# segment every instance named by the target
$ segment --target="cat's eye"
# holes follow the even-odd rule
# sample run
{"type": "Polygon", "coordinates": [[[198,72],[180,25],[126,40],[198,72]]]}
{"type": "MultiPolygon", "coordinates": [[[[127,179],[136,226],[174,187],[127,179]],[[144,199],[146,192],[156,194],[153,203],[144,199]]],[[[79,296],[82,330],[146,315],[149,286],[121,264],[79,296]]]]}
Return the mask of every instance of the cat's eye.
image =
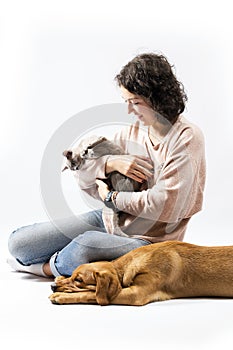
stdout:
{"type": "Polygon", "coordinates": [[[86,149],[82,151],[80,155],[81,155],[82,158],[86,158],[85,157],[88,153],[88,149],[86,149]]]}

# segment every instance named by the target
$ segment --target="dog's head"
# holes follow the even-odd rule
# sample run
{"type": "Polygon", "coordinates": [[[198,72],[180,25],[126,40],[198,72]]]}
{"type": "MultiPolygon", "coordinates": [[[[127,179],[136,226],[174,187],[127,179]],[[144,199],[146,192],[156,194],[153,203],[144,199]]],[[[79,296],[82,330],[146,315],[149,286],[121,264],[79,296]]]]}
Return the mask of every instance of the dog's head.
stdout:
{"type": "Polygon", "coordinates": [[[98,304],[103,305],[107,305],[113,299],[118,295],[122,288],[120,283],[119,278],[115,269],[110,262],[93,262],[95,263],[84,264],[75,269],[71,277],[67,278],[63,277],[57,277],[52,285],[53,292],[64,292],[68,293],[94,290],[96,294],[96,300],[98,304]]]}
{"type": "Polygon", "coordinates": [[[66,157],[66,162],[65,166],[62,171],[69,169],[73,171],[76,171],[80,169],[86,159],[90,159],[95,158],[95,156],[94,147],[103,142],[107,140],[105,137],[93,135],[83,140],[75,147],[71,150],[65,150],[62,155],[66,157]]]}

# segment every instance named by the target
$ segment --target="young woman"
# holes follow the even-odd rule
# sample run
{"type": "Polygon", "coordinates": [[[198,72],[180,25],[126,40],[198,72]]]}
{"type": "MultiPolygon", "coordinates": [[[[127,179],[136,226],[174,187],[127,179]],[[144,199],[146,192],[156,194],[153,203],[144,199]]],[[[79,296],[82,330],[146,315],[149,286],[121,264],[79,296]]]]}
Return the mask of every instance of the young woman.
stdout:
{"type": "Polygon", "coordinates": [[[85,167],[76,174],[80,188],[90,195],[103,201],[108,206],[118,209],[122,230],[126,233],[126,237],[109,234],[110,230],[103,221],[101,209],[82,214],[75,218],[64,219],[60,226],[62,230],[57,229],[50,221],[23,227],[13,232],[9,239],[9,250],[14,258],[8,261],[11,267],[18,271],[22,271],[43,276],[71,275],[73,270],[81,264],[99,260],[112,260],[140,246],[167,240],[183,240],[186,228],[191,216],[202,209],[203,194],[205,179],[205,160],[203,135],[198,127],[188,121],[182,116],[187,98],[184,92],[182,84],[178,81],[173,72],[172,67],[164,56],[151,53],[145,53],[137,56],[122,68],[120,72],[115,78],[120,88],[123,99],[128,105],[128,113],[133,113],[138,119],[134,124],[124,128],[114,136],[115,141],[124,148],[127,155],[119,156],[105,156],[100,158],[95,166],[88,168],[88,179],[85,175],[85,167]],[[117,171],[143,184],[147,183],[147,187],[138,192],[111,192],[103,180],[111,171],[117,171]]]}

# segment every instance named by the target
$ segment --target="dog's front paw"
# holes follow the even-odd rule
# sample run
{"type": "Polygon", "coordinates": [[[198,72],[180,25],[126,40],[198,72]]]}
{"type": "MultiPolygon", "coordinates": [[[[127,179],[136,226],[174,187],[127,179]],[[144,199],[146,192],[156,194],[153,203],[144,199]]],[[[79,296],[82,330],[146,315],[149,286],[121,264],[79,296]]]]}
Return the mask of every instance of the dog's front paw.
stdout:
{"type": "Polygon", "coordinates": [[[67,295],[66,295],[67,293],[60,292],[56,292],[52,294],[49,297],[50,301],[54,304],[66,304],[67,302],[67,295]]]}

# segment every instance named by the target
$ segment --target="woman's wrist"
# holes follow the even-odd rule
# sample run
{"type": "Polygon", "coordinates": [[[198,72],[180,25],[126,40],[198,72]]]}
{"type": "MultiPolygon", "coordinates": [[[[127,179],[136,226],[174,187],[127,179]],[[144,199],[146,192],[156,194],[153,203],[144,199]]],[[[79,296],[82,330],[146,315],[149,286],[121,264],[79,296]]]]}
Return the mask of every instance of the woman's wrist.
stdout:
{"type": "Polygon", "coordinates": [[[104,200],[104,204],[109,208],[113,209],[116,212],[118,212],[118,210],[116,206],[116,201],[115,201],[118,194],[118,192],[116,191],[109,191],[104,200]]]}

